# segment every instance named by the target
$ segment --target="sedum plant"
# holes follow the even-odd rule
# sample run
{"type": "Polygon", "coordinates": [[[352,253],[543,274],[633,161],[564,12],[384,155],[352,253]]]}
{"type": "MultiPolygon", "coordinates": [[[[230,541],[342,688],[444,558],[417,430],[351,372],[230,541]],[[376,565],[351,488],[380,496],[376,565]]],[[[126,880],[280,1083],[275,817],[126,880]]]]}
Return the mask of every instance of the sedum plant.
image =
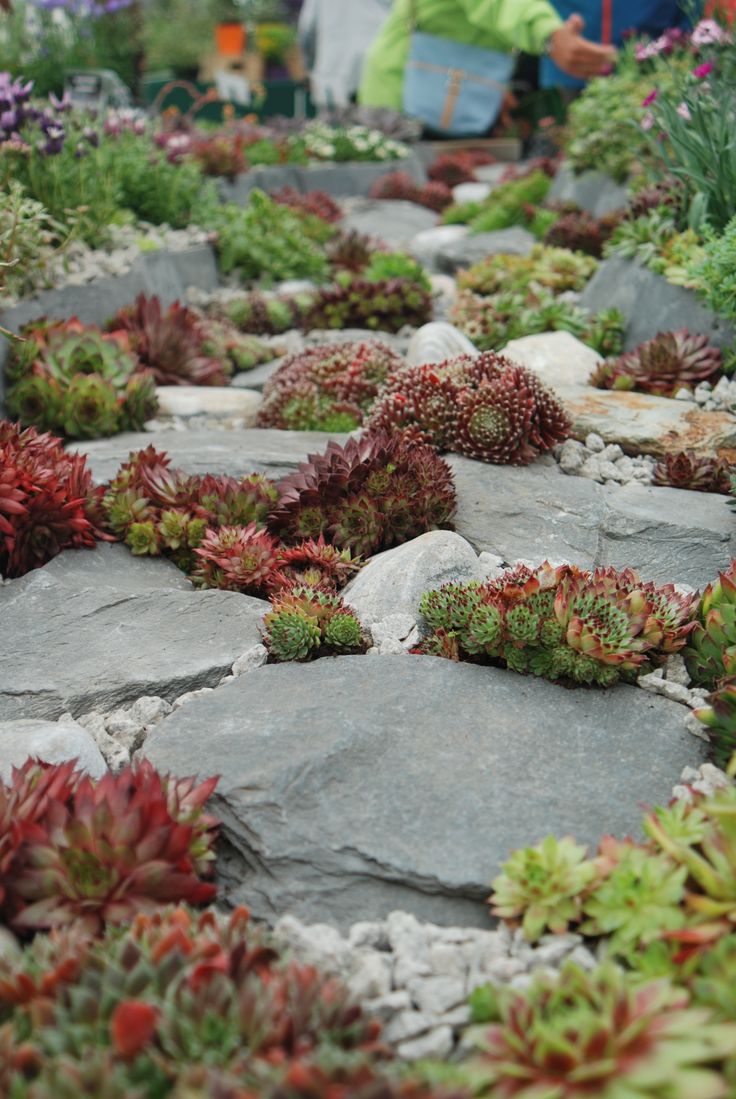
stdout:
{"type": "MultiPolygon", "coordinates": [[[[633,570],[598,569],[591,573],[572,566],[553,567],[546,563],[533,571],[522,565],[485,584],[451,584],[422,596],[421,612],[429,626],[436,632],[441,630],[455,639],[460,655],[475,660],[489,660],[519,672],[578,683],[610,686],[622,679],[630,680],[684,647],[693,628],[696,595],[680,595],[671,584],[661,587],[643,582],[633,570]]],[[[439,655],[431,638],[420,646],[419,652],[439,655]]]]}
{"type": "Polygon", "coordinates": [[[545,171],[538,169],[521,178],[508,181],[495,188],[484,202],[449,206],[442,217],[445,224],[469,223],[472,232],[490,232],[526,224],[530,219],[530,211],[543,203],[551,186],[551,178],[545,171]]]}
{"type": "Polygon", "coordinates": [[[487,353],[476,358],[464,356],[440,364],[401,369],[389,376],[372,410],[368,423],[369,430],[408,430],[443,450],[451,450],[480,460],[501,464],[524,465],[568,436],[569,422],[561,405],[534,373],[494,353],[487,353]]]}
{"type": "Polygon", "coordinates": [[[343,446],[331,441],[323,454],[315,454],[278,485],[279,498],[268,518],[269,529],[289,544],[322,536],[340,550],[348,549],[355,554],[367,556],[409,540],[428,530],[451,528],[456,506],[455,489],[450,469],[430,446],[410,442],[398,434],[377,433],[360,439],[351,439],[343,446]]]}
{"type": "Polygon", "coordinates": [[[264,401],[257,413],[257,427],[293,430],[351,431],[360,426],[387,376],[403,366],[403,359],[386,345],[378,342],[361,343],[328,344],[308,349],[288,358],[264,386],[264,401]]]}
{"type": "Polygon", "coordinates": [[[0,577],[16,578],[45,564],[65,548],[93,548],[96,540],[102,537],[98,490],[93,488],[91,475],[84,456],[65,453],[60,439],[6,421],[0,421],[0,577]]]}
{"type": "Polygon", "coordinates": [[[496,254],[490,256],[458,274],[458,285],[461,290],[469,290],[482,296],[494,295],[502,291],[523,292],[533,288],[543,288],[556,294],[568,291],[582,290],[597,268],[597,262],[590,256],[570,251],[566,248],[536,245],[528,256],[496,254]]]}
{"type": "Polygon", "coordinates": [[[267,478],[256,474],[238,480],[227,476],[190,475],[171,467],[169,456],[151,446],[132,454],[105,488],[102,503],[106,523],[112,533],[125,542],[136,556],[166,554],[183,570],[190,572],[197,559],[194,550],[201,544],[207,530],[231,526],[246,527],[252,523],[262,527],[277,495],[273,485],[267,478]]]}
{"type": "Polygon", "coordinates": [[[734,269],[736,254],[736,215],[733,215],[720,234],[711,233],[704,247],[704,253],[699,262],[695,262],[690,273],[698,285],[705,303],[716,313],[722,315],[732,326],[736,321],[736,276],[734,269]]]}
{"type": "Polygon", "coordinates": [[[708,335],[693,335],[686,328],[675,331],[662,333],[615,360],[602,363],[590,378],[591,384],[603,389],[634,390],[661,396],[673,397],[681,387],[692,388],[699,382],[714,379],[721,371],[723,357],[719,349],[708,346],[708,335]]]}
{"type": "Polygon", "coordinates": [[[696,453],[692,451],[681,451],[673,454],[669,452],[657,461],[653,474],[653,484],[660,486],[666,486],[695,491],[725,494],[730,493],[729,463],[724,459],[696,453]]]}
{"type": "Polygon", "coordinates": [[[242,280],[270,279],[283,280],[304,278],[322,280],[327,272],[327,263],[324,254],[310,236],[302,216],[291,208],[273,200],[260,190],[254,190],[249,197],[248,205],[244,208],[233,204],[224,204],[214,218],[214,227],[218,230],[217,245],[220,267],[224,274],[237,273],[242,280]]]}
{"type": "Polygon", "coordinates": [[[711,688],[718,686],[722,681],[736,677],[736,559],[724,572],[720,573],[717,580],[707,586],[699,602],[697,621],[684,654],[689,674],[696,685],[711,688]]]}
{"type": "Polygon", "coordinates": [[[365,645],[359,620],[344,604],[338,595],[312,587],[295,584],[286,587],[274,597],[272,609],[264,618],[264,641],[271,657],[275,662],[302,661],[327,653],[346,654],[364,651],[365,645]]]}
{"type": "Polygon", "coordinates": [[[127,923],[137,912],[150,912],[160,904],[178,901],[200,904],[211,901],[216,888],[202,879],[210,876],[214,856],[212,849],[217,822],[203,810],[218,781],[213,778],[197,786],[194,779],[176,779],[158,774],[147,761],[96,781],[66,766],[30,762],[15,772],[3,797],[12,810],[13,848],[3,902],[4,914],[14,928],[22,932],[73,925],[95,935],[109,923],[127,923]],[[27,792],[39,784],[44,790],[43,800],[28,801],[27,792]]]}

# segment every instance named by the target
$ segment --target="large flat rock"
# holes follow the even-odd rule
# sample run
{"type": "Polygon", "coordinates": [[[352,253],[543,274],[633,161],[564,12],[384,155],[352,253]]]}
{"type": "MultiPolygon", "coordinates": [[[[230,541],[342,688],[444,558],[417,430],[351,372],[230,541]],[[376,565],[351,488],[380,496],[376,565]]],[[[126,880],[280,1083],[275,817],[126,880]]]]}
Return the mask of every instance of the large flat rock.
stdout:
{"type": "Polygon", "coordinates": [[[70,444],[69,449],[86,454],[96,482],[100,483],[110,480],[131,452],[153,445],[156,449],[168,452],[174,466],[184,469],[189,474],[211,474],[241,477],[253,472],[261,472],[278,479],[293,470],[312,453],[321,453],[332,438],[344,443],[348,436],[317,432],[295,432],[270,429],[247,429],[236,431],[202,430],[125,433],[106,439],[70,444]]]}
{"type": "Polygon", "coordinates": [[[601,172],[589,171],[576,175],[569,164],[562,164],[554,180],[548,196],[548,201],[566,201],[573,202],[596,217],[601,217],[609,213],[623,209],[627,205],[628,195],[626,186],[618,183],[610,177],[601,172]]]}
{"type": "Polygon", "coordinates": [[[626,486],[602,485],[582,477],[565,475],[549,456],[523,468],[493,466],[450,455],[458,492],[459,505],[455,529],[479,551],[491,551],[510,563],[518,559],[568,561],[589,569],[597,566],[634,567],[644,579],[702,587],[727,566],[736,552],[736,530],[724,496],[630,484],[626,486]]]}
{"type": "Polygon", "coordinates": [[[407,173],[418,185],[426,182],[426,175],[418,157],[412,154],[397,161],[383,162],[314,163],[306,166],[292,165],[280,165],[256,167],[238,177],[234,182],[220,181],[221,193],[226,200],[243,204],[247,203],[250,192],[256,188],[272,193],[286,186],[292,187],[301,193],[317,190],[325,191],[333,197],[367,196],[374,182],[389,172],[400,171],[407,173]]]}
{"type": "Polygon", "coordinates": [[[628,320],[624,347],[629,350],[662,332],[687,327],[692,333],[707,334],[712,344],[720,347],[731,346],[736,338],[732,329],[726,322],[701,304],[694,292],[671,284],[663,277],[632,261],[617,256],[602,262],[582,294],[581,305],[596,311],[611,308],[620,309],[628,320]]]}
{"type": "Polygon", "coordinates": [[[460,269],[467,268],[495,254],[528,255],[537,242],[535,237],[523,227],[512,227],[496,231],[465,235],[442,246],[436,254],[436,265],[439,270],[452,275],[460,269]]]}
{"type": "Polygon", "coordinates": [[[196,592],[173,566],[166,562],[140,561],[120,546],[67,552],[43,568],[0,587],[0,721],[28,718],[55,719],[67,711],[76,716],[94,709],[106,711],[147,694],[172,699],[189,690],[216,685],[243,652],[260,641],[259,623],[269,604],[239,594],[216,591],[196,592]]]}
{"type": "Polygon", "coordinates": [[[572,690],[505,671],[423,657],[329,658],[305,665],[267,666],[175,712],[150,732],[145,752],[157,767],[181,774],[222,775],[212,806],[225,825],[218,870],[230,901],[247,904],[257,916],[273,919],[287,910],[308,921],[351,922],[382,918],[397,907],[438,923],[487,926],[488,885],[512,850],[553,832],[593,844],[605,833],[638,834],[642,804],[665,803],[683,767],[702,763],[706,746],[683,729],[683,707],[629,686],[610,691],[572,690]]]}
{"type": "Polygon", "coordinates": [[[439,221],[438,215],[425,207],[408,201],[363,199],[352,202],[350,210],[343,219],[342,228],[347,231],[353,230],[381,240],[393,250],[408,250],[417,234],[435,227],[439,221]]]}

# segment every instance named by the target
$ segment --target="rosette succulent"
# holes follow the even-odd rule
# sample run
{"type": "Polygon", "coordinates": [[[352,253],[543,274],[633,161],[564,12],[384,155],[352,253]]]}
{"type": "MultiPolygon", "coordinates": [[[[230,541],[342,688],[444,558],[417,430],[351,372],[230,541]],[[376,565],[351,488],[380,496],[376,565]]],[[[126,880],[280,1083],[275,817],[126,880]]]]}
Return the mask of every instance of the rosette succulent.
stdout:
{"type": "Polygon", "coordinates": [[[339,653],[358,652],[364,648],[362,631],[359,620],[343,603],[338,595],[312,587],[294,584],[285,588],[273,597],[273,609],[264,618],[264,642],[272,658],[279,662],[307,659],[319,655],[321,649],[339,653]]]}
{"type": "Polygon", "coordinates": [[[93,547],[98,538],[104,537],[100,529],[99,491],[93,488],[91,472],[87,469],[85,456],[66,454],[60,440],[46,434],[39,435],[33,427],[22,431],[19,425],[0,420],[0,577],[17,577],[43,565],[66,548],[93,547]]]}
{"type": "Polygon", "coordinates": [[[312,307],[315,295],[311,293],[295,295],[268,295],[259,291],[253,291],[231,299],[223,307],[225,317],[241,332],[259,335],[277,335],[293,329],[301,328],[305,317],[312,307]]]}
{"type": "Polygon", "coordinates": [[[438,179],[424,185],[418,184],[408,172],[398,171],[381,176],[371,187],[370,194],[373,199],[406,201],[421,205],[440,213],[452,203],[452,192],[449,186],[438,179]]]}
{"type": "Polygon", "coordinates": [[[695,711],[695,715],[708,731],[713,759],[717,766],[725,769],[736,752],[736,683],[727,683],[710,697],[709,704],[695,711]]]}
{"type": "Polygon", "coordinates": [[[219,589],[257,596],[266,593],[273,583],[274,572],[277,564],[277,542],[263,530],[253,523],[245,527],[224,526],[217,529],[206,531],[199,546],[194,551],[197,560],[191,578],[198,587],[219,589]]]}
{"type": "Polygon", "coordinates": [[[340,550],[326,542],[322,534],[318,539],[309,539],[293,546],[279,546],[277,552],[275,581],[282,587],[293,583],[326,590],[339,590],[359,571],[363,564],[362,558],[352,555],[349,549],[340,550]]]}
{"type": "Polygon", "coordinates": [[[736,677],[736,559],[727,570],[719,574],[718,579],[706,587],[699,604],[697,622],[684,655],[689,673],[696,685],[712,688],[724,680],[736,677]]]}
{"type": "Polygon", "coordinates": [[[501,464],[525,465],[568,435],[569,421],[560,403],[533,372],[493,353],[487,353],[475,358],[464,356],[440,364],[400,370],[388,378],[368,420],[369,430],[397,430],[412,429],[441,449],[454,451],[481,460],[501,464]]]}
{"type": "Polygon", "coordinates": [[[307,349],[287,359],[264,387],[264,400],[257,414],[257,426],[297,430],[351,431],[362,424],[366,412],[374,402],[381,385],[389,374],[402,367],[403,359],[386,345],[377,342],[365,343],[330,344],[307,349]]]}
{"type": "Polygon", "coordinates": [[[680,388],[692,388],[700,381],[711,380],[720,373],[722,366],[722,353],[717,348],[709,347],[707,335],[692,335],[686,328],[677,331],[662,333],[615,360],[603,363],[590,378],[591,384],[603,389],[635,390],[672,398],[680,388]]]}
{"type": "MultiPolygon", "coordinates": [[[[622,678],[631,679],[650,666],[663,662],[667,654],[681,650],[693,628],[696,595],[682,596],[670,584],[660,588],[642,581],[633,570],[599,569],[592,573],[568,565],[554,568],[546,563],[535,570],[520,566],[485,584],[451,585],[423,596],[420,611],[435,632],[442,630],[455,638],[461,654],[476,659],[485,658],[521,672],[579,683],[610,686],[622,678]]],[[[430,637],[418,648],[420,653],[438,655],[430,637]]]]}
{"type": "Polygon", "coordinates": [[[597,268],[597,261],[590,256],[561,247],[547,247],[537,244],[528,256],[509,255],[505,254],[492,255],[458,274],[458,287],[463,290],[469,290],[482,296],[494,295],[502,291],[524,291],[534,287],[541,287],[556,294],[568,291],[581,291],[597,268]]]}
{"type": "Polygon", "coordinates": [[[726,460],[706,455],[701,455],[691,451],[681,451],[674,454],[667,454],[656,463],[653,475],[653,484],[661,486],[666,486],[696,491],[726,494],[730,493],[730,465],[726,460]]]}
{"type": "Polygon", "coordinates": [[[500,991],[498,1001],[501,1021],[486,1030],[474,1074],[495,1099],[536,1099],[542,1095],[562,1099],[618,1099],[623,1096],[641,1099],[660,1099],[698,1095],[698,1099],[725,1099],[728,1086],[718,1070],[736,1040],[736,1026],[716,1022],[712,1011],[690,1006],[688,994],[664,981],[635,984],[620,970],[610,964],[589,974],[569,962],[558,977],[537,976],[528,989],[500,991]]]}
{"type": "Polygon", "coordinates": [[[620,218],[616,214],[599,220],[581,209],[563,211],[545,232],[544,241],[545,245],[574,250],[600,259],[603,253],[604,244],[609,240],[620,218]]]}
{"type": "Polygon", "coordinates": [[[431,320],[432,312],[431,295],[423,286],[412,280],[394,278],[383,281],[372,281],[359,275],[319,291],[303,325],[308,329],[334,329],[357,328],[394,333],[407,325],[418,327],[431,320]]]}
{"type": "Polygon", "coordinates": [[[141,293],[133,306],[120,310],[111,320],[109,326],[112,330],[126,332],[132,350],[139,360],[140,368],[150,370],[157,385],[225,385],[232,368],[229,360],[214,358],[207,348],[208,333],[205,324],[192,310],[175,301],[166,311],[157,297],[148,298],[141,293]]]}

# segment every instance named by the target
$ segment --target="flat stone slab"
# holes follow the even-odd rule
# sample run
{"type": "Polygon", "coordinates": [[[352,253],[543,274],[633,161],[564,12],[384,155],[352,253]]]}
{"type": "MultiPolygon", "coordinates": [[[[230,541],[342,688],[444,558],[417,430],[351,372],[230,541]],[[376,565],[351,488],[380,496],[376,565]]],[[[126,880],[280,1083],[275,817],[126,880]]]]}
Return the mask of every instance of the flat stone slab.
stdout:
{"type": "Polygon", "coordinates": [[[456,244],[469,236],[469,228],[464,225],[438,225],[418,233],[412,240],[409,247],[410,253],[420,262],[433,271],[438,269],[437,264],[438,255],[445,247],[456,244]]]}
{"type": "MultiPolygon", "coordinates": [[[[120,543],[98,542],[94,549],[74,549],[66,550],[54,558],[41,570],[47,579],[64,588],[71,594],[86,588],[107,588],[113,591],[140,594],[147,591],[174,590],[191,592],[194,588],[185,575],[169,560],[159,557],[134,557],[126,546],[120,543]]],[[[12,584],[24,582],[22,578],[12,584]]]]}
{"type": "Polygon", "coordinates": [[[438,215],[423,206],[407,201],[365,199],[352,202],[350,210],[343,219],[341,226],[346,231],[353,230],[381,240],[393,250],[408,250],[417,234],[435,227],[439,221],[438,215]]]}
{"type": "Polygon", "coordinates": [[[581,305],[594,311],[617,307],[628,320],[624,349],[629,350],[660,333],[687,327],[692,333],[707,334],[713,346],[728,347],[736,341],[736,335],[726,321],[703,306],[694,292],[671,284],[663,277],[632,261],[617,256],[602,262],[581,296],[581,305]]]}
{"type": "Polygon", "coordinates": [[[514,227],[493,232],[469,234],[447,244],[440,248],[436,257],[436,265],[441,272],[453,274],[460,269],[467,268],[489,256],[497,254],[528,255],[537,243],[536,238],[524,228],[514,227]]]}
{"type": "Polygon", "coordinates": [[[684,765],[700,765],[707,747],[683,728],[684,707],[630,686],[609,691],[573,690],[510,672],[421,656],[325,658],[309,665],[270,665],[180,709],[151,730],[144,751],[158,768],[179,774],[222,775],[211,807],[225,825],[218,870],[230,903],[245,903],[257,916],[272,919],[287,911],[307,921],[350,922],[382,918],[397,908],[441,924],[488,926],[487,898],[491,881],[513,849],[536,842],[549,833],[575,835],[582,843],[595,844],[603,834],[638,834],[642,804],[665,803],[684,765]]]}
{"type": "Polygon", "coordinates": [[[185,590],[168,579],[170,565],[165,565],[166,581],[152,588],[152,568],[160,562],[143,562],[129,554],[123,559],[124,547],[116,547],[109,577],[100,583],[100,572],[112,555],[99,550],[79,550],[0,588],[0,720],[43,718],[54,720],[67,711],[76,717],[93,709],[109,712],[119,705],[150,694],[172,700],[187,691],[218,684],[237,658],[260,641],[259,623],[269,604],[233,592],[185,590]]]}
{"type": "Polygon", "coordinates": [[[317,432],[295,432],[272,429],[245,429],[241,431],[224,432],[216,430],[168,431],[120,434],[111,438],[72,444],[69,449],[86,454],[96,482],[101,483],[110,480],[131,452],[153,445],[157,450],[168,452],[173,464],[191,474],[211,474],[241,477],[257,471],[278,479],[295,469],[309,454],[322,452],[331,438],[344,443],[348,436],[317,432]]]}
{"type": "Polygon", "coordinates": [[[501,354],[533,371],[556,393],[571,387],[587,387],[590,377],[602,359],[598,353],[567,332],[557,331],[528,336],[510,342],[502,349],[501,354]]]}
{"type": "Polygon", "coordinates": [[[591,432],[599,434],[606,443],[619,443],[623,450],[631,455],[646,454],[657,456],[688,450],[709,454],[717,453],[730,458],[736,457],[736,417],[726,411],[704,411],[694,402],[654,396],[635,392],[600,390],[589,386],[564,388],[558,386],[558,393],[572,419],[572,435],[582,441],[591,432]]]}
{"type": "Polygon", "coordinates": [[[586,211],[599,218],[609,213],[623,209],[629,200],[626,186],[618,183],[610,177],[601,172],[589,171],[576,175],[569,164],[562,164],[554,180],[548,196],[548,201],[563,201],[574,202],[586,211]]]}
{"type": "Polygon", "coordinates": [[[447,457],[455,475],[459,505],[454,527],[479,551],[488,551],[511,563],[520,559],[534,561],[567,561],[589,569],[599,566],[634,567],[647,580],[703,587],[736,556],[736,529],[724,496],[629,484],[625,486],[601,485],[582,477],[565,475],[550,456],[522,468],[491,466],[454,455],[447,457]]]}
{"type": "Polygon", "coordinates": [[[0,781],[10,783],[13,768],[21,766],[30,757],[52,764],[77,760],[79,770],[83,770],[95,778],[100,778],[108,770],[104,758],[89,732],[71,719],[59,722],[28,720],[0,721],[0,781]]]}
{"type": "Polygon", "coordinates": [[[220,185],[221,194],[226,201],[245,204],[251,191],[256,188],[271,193],[289,185],[301,193],[317,190],[325,191],[333,197],[367,196],[374,182],[391,171],[405,171],[418,185],[426,182],[426,175],[418,157],[411,152],[407,157],[392,162],[356,162],[312,164],[306,166],[290,165],[259,166],[240,176],[232,183],[223,180],[220,185]]]}
{"type": "Polygon", "coordinates": [[[157,388],[156,392],[159,402],[159,414],[165,414],[187,418],[198,415],[204,415],[242,418],[247,426],[254,424],[256,412],[262,401],[260,394],[249,388],[226,386],[222,387],[198,386],[166,386],[157,388]]]}

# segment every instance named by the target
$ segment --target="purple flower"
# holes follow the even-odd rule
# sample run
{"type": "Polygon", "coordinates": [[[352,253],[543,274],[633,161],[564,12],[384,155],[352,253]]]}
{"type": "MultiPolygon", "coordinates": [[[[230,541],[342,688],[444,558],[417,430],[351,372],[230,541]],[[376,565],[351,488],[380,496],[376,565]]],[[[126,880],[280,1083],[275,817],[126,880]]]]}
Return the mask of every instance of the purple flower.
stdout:
{"type": "Polygon", "coordinates": [[[56,97],[54,93],[50,93],[49,98],[50,102],[57,112],[62,113],[71,110],[72,105],[69,93],[65,91],[61,98],[56,97]]]}
{"type": "Polygon", "coordinates": [[[715,66],[713,62],[707,61],[694,69],[691,74],[698,79],[704,79],[714,70],[715,66]]]}
{"type": "Polygon", "coordinates": [[[649,107],[657,99],[658,95],[658,89],[654,89],[644,100],[642,103],[642,107],[649,107]]]}

